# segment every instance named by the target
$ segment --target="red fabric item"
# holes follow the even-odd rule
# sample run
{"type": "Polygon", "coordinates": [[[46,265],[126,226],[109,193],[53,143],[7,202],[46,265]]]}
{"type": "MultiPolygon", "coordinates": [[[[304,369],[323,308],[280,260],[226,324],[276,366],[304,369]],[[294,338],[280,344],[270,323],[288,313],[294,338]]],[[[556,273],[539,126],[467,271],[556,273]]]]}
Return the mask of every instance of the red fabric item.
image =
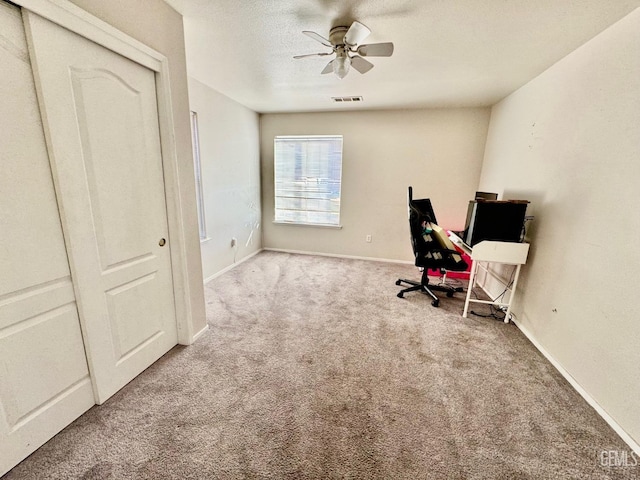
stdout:
{"type": "Polygon", "coordinates": [[[464,252],[461,248],[454,244],[455,249],[458,251],[468,266],[466,271],[447,271],[447,278],[469,279],[472,262],[471,257],[464,252]]]}

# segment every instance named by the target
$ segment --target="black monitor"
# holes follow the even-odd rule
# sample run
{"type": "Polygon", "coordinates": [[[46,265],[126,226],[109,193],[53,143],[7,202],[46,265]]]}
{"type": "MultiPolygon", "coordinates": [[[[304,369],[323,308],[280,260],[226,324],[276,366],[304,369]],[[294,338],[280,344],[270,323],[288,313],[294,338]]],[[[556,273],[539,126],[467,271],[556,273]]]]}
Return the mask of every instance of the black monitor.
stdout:
{"type": "Polygon", "coordinates": [[[487,200],[479,198],[469,202],[466,223],[462,238],[467,245],[472,246],[484,240],[512,242],[521,242],[523,238],[525,217],[528,200],[511,200],[507,201],[487,200]]]}

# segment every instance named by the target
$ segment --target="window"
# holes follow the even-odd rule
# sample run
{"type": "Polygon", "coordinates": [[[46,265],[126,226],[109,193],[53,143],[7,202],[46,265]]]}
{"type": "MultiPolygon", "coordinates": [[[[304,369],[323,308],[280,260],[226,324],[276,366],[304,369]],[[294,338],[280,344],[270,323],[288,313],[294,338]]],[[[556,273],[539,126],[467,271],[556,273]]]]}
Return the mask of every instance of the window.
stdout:
{"type": "Polygon", "coordinates": [[[274,142],[275,222],[328,226],[340,226],[341,173],[342,167],[342,154],[343,136],[277,136],[274,142]]]}
{"type": "Polygon", "coordinates": [[[197,113],[192,111],[191,112],[192,142],[194,159],[194,167],[196,187],[197,212],[198,216],[199,232],[200,240],[207,240],[206,227],[204,215],[204,204],[202,184],[202,177],[200,156],[199,135],[197,113]]]}

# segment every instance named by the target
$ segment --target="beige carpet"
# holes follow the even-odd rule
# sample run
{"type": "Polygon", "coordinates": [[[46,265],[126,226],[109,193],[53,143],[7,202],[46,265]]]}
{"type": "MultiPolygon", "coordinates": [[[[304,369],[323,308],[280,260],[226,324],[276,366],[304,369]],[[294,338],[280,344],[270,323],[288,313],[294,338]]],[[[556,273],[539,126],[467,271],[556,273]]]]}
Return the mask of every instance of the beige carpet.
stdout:
{"type": "Polygon", "coordinates": [[[513,325],[483,318],[462,319],[463,296],[441,299],[441,308],[432,308],[428,297],[416,292],[398,300],[396,278],[419,276],[412,266],[352,260],[263,252],[205,286],[211,330],[192,347],[177,347],[103,405],[92,409],[9,473],[2,480],[63,478],[290,479],[446,479],[639,478],[640,468],[601,468],[599,455],[602,450],[630,450],[513,325]]]}

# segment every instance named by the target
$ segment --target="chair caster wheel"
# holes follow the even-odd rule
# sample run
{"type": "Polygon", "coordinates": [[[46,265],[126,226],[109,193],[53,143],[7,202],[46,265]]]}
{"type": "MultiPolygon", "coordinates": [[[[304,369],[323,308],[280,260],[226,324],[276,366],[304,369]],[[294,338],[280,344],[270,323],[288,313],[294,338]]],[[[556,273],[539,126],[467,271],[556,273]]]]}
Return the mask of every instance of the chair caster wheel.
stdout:
{"type": "Polygon", "coordinates": [[[403,293],[401,292],[397,294],[398,299],[399,298],[403,298],[403,293]]]}
{"type": "Polygon", "coordinates": [[[398,280],[394,283],[398,286],[401,285],[401,280],[398,280]]]}
{"type": "Polygon", "coordinates": [[[453,297],[454,293],[455,292],[450,291],[446,293],[446,296],[450,298],[453,297]]]}
{"type": "Polygon", "coordinates": [[[439,307],[439,300],[436,300],[432,301],[432,306],[435,307],[439,307]]]}

